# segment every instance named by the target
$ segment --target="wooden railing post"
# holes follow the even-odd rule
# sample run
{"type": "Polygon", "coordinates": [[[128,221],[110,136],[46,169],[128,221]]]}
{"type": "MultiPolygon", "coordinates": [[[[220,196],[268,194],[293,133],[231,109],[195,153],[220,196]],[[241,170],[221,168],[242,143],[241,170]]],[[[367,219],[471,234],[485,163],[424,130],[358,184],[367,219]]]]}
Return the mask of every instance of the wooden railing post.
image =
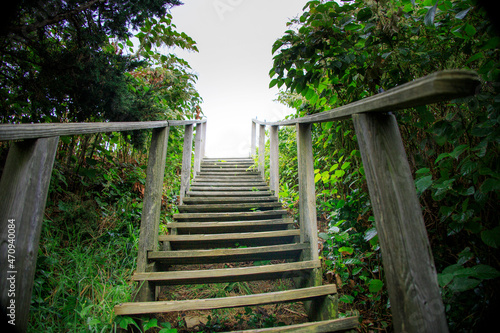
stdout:
{"type": "Polygon", "coordinates": [[[308,260],[318,260],[318,240],[315,187],[314,176],[314,165],[312,143],[312,136],[311,132],[312,124],[296,124],[297,134],[297,148],[299,187],[299,220],[301,232],[301,242],[310,244],[310,252],[308,260]]]}
{"type": "Polygon", "coordinates": [[[183,157],[181,175],[180,200],[181,205],[189,187],[190,178],[191,174],[191,163],[192,151],[193,129],[193,124],[185,126],[184,140],[183,151],[183,157]]]}
{"type": "Polygon", "coordinates": [[[194,165],[193,172],[193,176],[194,178],[199,171],[200,171],[201,167],[201,161],[202,157],[201,152],[202,129],[203,124],[199,123],[197,124],[196,125],[195,144],[194,165]]]}
{"type": "Polygon", "coordinates": [[[264,178],[265,174],[265,128],[266,126],[261,124],[259,130],[259,157],[258,161],[259,165],[259,170],[264,178]]]}
{"type": "Polygon", "coordinates": [[[279,195],[279,141],[278,136],[279,126],[270,126],[270,186],[271,192],[272,190],[277,198],[279,195]]]}
{"type": "Polygon", "coordinates": [[[207,122],[203,122],[205,123],[202,123],[202,131],[201,148],[201,159],[203,159],[205,157],[206,143],[207,122]]]}
{"type": "Polygon", "coordinates": [[[252,122],[251,137],[251,146],[250,155],[251,157],[255,156],[256,152],[256,124],[253,120],[252,122]]]}
{"type": "Polygon", "coordinates": [[[353,114],[353,119],[367,180],[372,205],[374,212],[383,261],[387,287],[389,292],[395,332],[448,332],[444,308],[440,294],[434,262],[425,227],[420,205],[417,197],[414,183],[395,117],[387,114],[353,114]]]}
{"type": "MultiPolygon", "coordinates": [[[[140,273],[155,271],[154,265],[149,263],[147,256],[149,251],[157,250],[158,246],[158,236],[163,184],[165,169],[167,148],[168,144],[169,127],[154,129],[150,147],[148,162],[146,182],[144,196],[138,249],[137,272],[140,273]]],[[[144,282],[138,289],[135,299],[137,301],[154,301],[156,297],[154,285],[148,282],[144,282]]]]}
{"type": "Polygon", "coordinates": [[[3,172],[0,184],[0,192],[2,196],[0,203],[0,303],[1,309],[7,313],[9,324],[15,324],[12,328],[19,332],[26,332],[27,330],[34,277],[35,273],[39,242],[47,195],[59,137],[53,137],[12,143],[3,172]]]}

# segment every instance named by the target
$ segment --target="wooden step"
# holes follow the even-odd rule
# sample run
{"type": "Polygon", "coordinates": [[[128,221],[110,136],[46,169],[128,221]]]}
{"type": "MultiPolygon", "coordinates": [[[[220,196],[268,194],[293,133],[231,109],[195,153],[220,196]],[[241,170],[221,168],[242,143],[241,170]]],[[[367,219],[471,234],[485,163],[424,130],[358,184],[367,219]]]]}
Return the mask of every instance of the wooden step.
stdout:
{"type": "Polygon", "coordinates": [[[273,211],[251,212],[240,212],[218,213],[184,213],[174,214],[173,218],[178,221],[187,221],[191,222],[202,221],[230,221],[257,220],[268,219],[274,217],[281,218],[289,213],[285,210],[271,210],[273,211]]]}
{"type": "Polygon", "coordinates": [[[296,260],[299,257],[302,251],[309,248],[309,244],[301,243],[295,243],[291,244],[287,244],[255,247],[243,248],[217,249],[207,250],[171,251],[153,251],[148,254],[149,259],[173,265],[176,264],[203,264],[222,263],[269,260],[290,259],[296,260]]]}
{"type": "Polygon", "coordinates": [[[300,230],[297,229],[289,230],[237,233],[207,234],[177,235],[159,235],[159,242],[169,242],[173,250],[194,249],[208,249],[228,247],[229,248],[234,248],[240,246],[250,246],[254,247],[259,246],[296,243],[296,238],[300,237],[300,230]]]}
{"type": "Polygon", "coordinates": [[[132,315],[186,311],[193,311],[252,306],[285,302],[308,300],[329,295],[336,294],[337,290],[335,285],[326,285],[322,286],[267,293],[230,297],[192,300],[174,301],[121,303],[113,308],[116,315],[132,315]]]}
{"type": "Polygon", "coordinates": [[[226,332],[227,333],[272,333],[276,332],[299,333],[322,333],[343,331],[353,329],[359,326],[359,317],[351,317],[336,319],[322,321],[316,322],[310,322],[292,325],[267,328],[238,331],[226,332]]]}
{"type": "Polygon", "coordinates": [[[210,166],[204,165],[206,166],[201,166],[201,171],[208,171],[206,172],[214,171],[220,171],[229,172],[234,171],[238,172],[253,171],[257,171],[257,169],[252,166],[240,165],[241,166],[233,165],[224,165],[226,166],[220,165],[214,165],[210,166]]]}
{"type": "Polygon", "coordinates": [[[197,172],[197,176],[230,176],[234,177],[241,176],[260,176],[261,174],[260,172],[254,171],[228,171],[224,170],[216,171],[203,171],[203,170],[198,173],[197,172]]]}
{"type": "Polygon", "coordinates": [[[167,228],[172,229],[176,229],[177,234],[209,234],[226,233],[249,232],[267,231],[286,230],[293,224],[293,220],[290,217],[285,219],[274,219],[255,221],[212,222],[172,222],[167,224],[167,228]]]}
{"type": "Polygon", "coordinates": [[[260,197],[262,196],[247,197],[241,196],[243,197],[207,197],[209,198],[203,197],[185,197],[183,201],[184,205],[208,204],[222,204],[243,203],[268,202],[277,202],[279,198],[272,196],[266,196],[260,197]]]}
{"type": "Polygon", "coordinates": [[[248,183],[263,182],[263,181],[262,177],[258,176],[232,177],[225,176],[217,177],[209,176],[211,177],[201,177],[197,176],[193,181],[194,182],[201,182],[210,183],[216,185],[219,183],[237,183],[235,182],[242,183],[248,183]]]}
{"type": "Polygon", "coordinates": [[[218,162],[204,162],[200,165],[202,169],[206,167],[211,168],[217,167],[228,168],[249,168],[256,167],[254,163],[250,162],[244,162],[236,163],[228,162],[224,163],[218,162]]]}
{"type": "Polygon", "coordinates": [[[203,192],[208,191],[268,191],[271,189],[267,186],[230,186],[222,187],[208,186],[204,186],[192,185],[190,188],[191,191],[195,192],[199,191],[203,192]]]}
{"type": "Polygon", "coordinates": [[[237,203],[215,204],[210,204],[202,205],[204,204],[192,205],[182,205],[178,206],[179,212],[222,212],[220,211],[228,212],[255,210],[255,209],[262,210],[267,210],[282,207],[281,203],[277,202],[253,202],[249,203],[237,203]]]}
{"type": "Polygon", "coordinates": [[[250,162],[254,163],[254,162],[253,158],[246,157],[244,158],[239,158],[230,157],[226,158],[204,158],[202,159],[202,163],[205,162],[250,162]]]}
{"type": "Polygon", "coordinates": [[[196,181],[196,180],[191,183],[192,188],[194,186],[206,186],[215,187],[236,186],[251,186],[249,187],[258,186],[267,186],[267,183],[266,183],[262,181],[256,181],[240,182],[236,181],[232,182],[216,182],[218,183],[210,182],[206,182],[196,181]]]}
{"type": "Polygon", "coordinates": [[[188,191],[186,196],[197,197],[203,197],[218,196],[222,197],[235,196],[271,196],[272,193],[269,191],[188,191]]]}
{"type": "Polygon", "coordinates": [[[147,281],[152,282],[156,285],[185,285],[247,281],[266,280],[286,278],[291,278],[305,275],[304,271],[309,271],[315,268],[321,267],[320,260],[314,261],[302,261],[290,263],[273,264],[258,266],[202,270],[174,271],[160,272],[138,273],[133,275],[133,281],[147,281]]]}

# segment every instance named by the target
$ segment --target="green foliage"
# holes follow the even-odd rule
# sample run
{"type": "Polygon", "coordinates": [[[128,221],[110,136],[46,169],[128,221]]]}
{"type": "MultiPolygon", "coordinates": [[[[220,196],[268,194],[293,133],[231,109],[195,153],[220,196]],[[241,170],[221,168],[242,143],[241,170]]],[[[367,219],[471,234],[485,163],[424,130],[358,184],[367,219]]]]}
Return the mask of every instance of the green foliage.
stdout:
{"type": "MultiPolygon", "coordinates": [[[[454,331],[468,331],[479,326],[498,287],[499,280],[496,273],[500,268],[496,259],[500,242],[500,228],[497,216],[500,184],[499,141],[499,107],[500,39],[486,18],[486,12],[472,0],[449,1],[413,0],[369,1],[354,0],[339,4],[334,1],[309,1],[301,16],[289,23],[290,29],[273,44],[274,65],[270,72],[270,85],[282,88],[278,101],[297,109],[296,117],[324,111],[359,100],[439,70],[461,68],[476,70],[482,78],[482,87],[475,97],[400,111],[396,114],[410,165],[415,175],[415,186],[423,207],[424,216],[443,292],[450,329],[454,331]],[[471,259],[457,264],[456,258],[467,248],[471,259]]],[[[323,253],[327,265],[343,282],[351,280],[355,282],[340,299],[355,307],[368,300],[370,312],[362,312],[364,316],[381,315],[373,323],[378,329],[387,327],[386,291],[380,274],[381,264],[376,231],[371,214],[363,168],[351,121],[324,123],[313,127],[315,163],[315,178],[320,220],[328,221],[329,229],[319,235],[325,242],[323,253]]],[[[280,147],[284,169],[291,167],[291,171],[282,171],[282,190],[286,201],[292,201],[296,184],[296,153],[290,150],[294,135],[286,131],[279,137],[285,141],[280,147]]]]}

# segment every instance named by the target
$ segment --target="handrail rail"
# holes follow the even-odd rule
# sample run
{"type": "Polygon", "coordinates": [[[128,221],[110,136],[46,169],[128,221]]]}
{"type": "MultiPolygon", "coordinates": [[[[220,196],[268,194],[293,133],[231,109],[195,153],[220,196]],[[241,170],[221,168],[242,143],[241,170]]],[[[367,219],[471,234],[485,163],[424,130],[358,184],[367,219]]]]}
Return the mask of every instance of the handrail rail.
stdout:
{"type": "MultiPolygon", "coordinates": [[[[252,120],[251,155],[255,155],[256,133],[259,132],[259,148],[258,152],[259,170],[265,172],[265,127],[270,125],[270,185],[276,194],[279,190],[279,153],[278,132],[279,126],[295,125],[297,132],[297,153],[299,184],[299,223],[301,231],[301,242],[311,244],[305,255],[309,258],[318,259],[318,246],[316,200],[314,176],[314,155],[312,141],[312,124],[352,118],[364,168],[377,228],[393,318],[395,332],[448,332],[446,318],[437,280],[437,274],[415,185],[395,116],[389,112],[468,96],[476,94],[480,84],[479,76],[475,72],[462,70],[447,70],[432,74],[381,93],[335,109],[295,119],[273,122],[252,120]]],[[[312,277],[308,283],[322,283],[312,277]]]]}
{"type": "Polygon", "coordinates": [[[58,136],[66,136],[98,133],[128,131],[150,129],[174,126],[179,126],[206,123],[206,119],[200,120],[176,120],[154,121],[132,122],[92,122],[70,123],[48,123],[26,124],[4,124],[0,125],[0,141],[18,140],[53,137],[58,136]]]}
{"type": "Polygon", "coordinates": [[[316,123],[333,121],[345,119],[355,114],[370,112],[386,112],[393,111],[435,103],[471,95],[475,93],[480,83],[479,77],[474,71],[464,70],[444,70],[426,76],[393,88],[381,93],[331,110],[294,119],[272,122],[265,122],[254,119],[252,121],[257,124],[261,125],[278,126],[290,126],[299,123],[316,123]]]}

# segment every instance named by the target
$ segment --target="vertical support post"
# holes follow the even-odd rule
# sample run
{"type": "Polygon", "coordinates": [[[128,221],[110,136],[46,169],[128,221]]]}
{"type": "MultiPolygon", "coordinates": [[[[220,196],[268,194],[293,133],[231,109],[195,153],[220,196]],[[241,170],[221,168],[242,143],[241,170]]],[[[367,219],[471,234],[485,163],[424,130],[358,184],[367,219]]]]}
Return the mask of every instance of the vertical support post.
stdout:
{"type": "Polygon", "coordinates": [[[191,174],[191,161],[192,151],[193,129],[193,124],[189,125],[185,125],[184,141],[183,150],[183,158],[181,174],[180,200],[181,205],[189,187],[189,183],[191,174]]]}
{"type": "MultiPolygon", "coordinates": [[[[158,246],[159,221],[160,217],[162,194],[164,176],[169,133],[169,127],[163,128],[154,129],[151,142],[148,161],[147,173],[143,204],[138,251],[137,273],[142,273],[156,270],[153,264],[149,264],[147,252],[157,250],[158,246]]],[[[144,282],[138,289],[135,299],[140,302],[149,301],[154,301],[156,298],[154,284],[149,282],[144,282]]]]}
{"type": "Polygon", "coordinates": [[[308,257],[309,260],[318,260],[318,234],[317,227],[316,204],[313,155],[312,142],[312,124],[296,124],[297,134],[298,173],[299,181],[299,220],[301,232],[301,243],[306,242],[310,244],[310,253],[308,257]]]}
{"type": "Polygon", "coordinates": [[[365,170],[381,248],[384,267],[396,332],[448,332],[444,309],[438,285],[436,270],[422,214],[410,168],[395,117],[387,114],[360,114],[352,116],[365,170]]]}
{"type": "Polygon", "coordinates": [[[26,332],[27,329],[34,277],[35,273],[39,242],[48,190],[59,138],[53,137],[12,143],[0,183],[0,264],[0,302],[1,312],[6,311],[8,323],[15,324],[15,329],[19,332],[26,332]]]}
{"type": "Polygon", "coordinates": [[[251,144],[250,157],[251,157],[255,156],[256,152],[256,124],[253,120],[252,122],[251,137],[251,144]]]}
{"type": "Polygon", "coordinates": [[[206,141],[207,123],[206,120],[203,124],[202,122],[202,127],[201,152],[201,159],[203,159],[205,157],[206,141]]]}
{"type": "Polygon", "coordinates": [[[261,124],[259,130],[259,170],[263,178],[265,175],[265,125],[261,124]]]}
{"type": "Polygon", "coordinates": [[[193,172],[193,178],[197,176],[195,175],[200,171],[201,167],[201,157],[202,159],[201,153],[202,125],[203,124],[199,123],[197,124],[196,124],[195,145],[194,165],[193,172]]]}
{"type": "Polygon", "coordinates": [[[270,186],[271,192],[272,190],[277,198],[279,195],[279,140],[278,136],[279,126],[271,126],[270,129],[270,186]]]}

